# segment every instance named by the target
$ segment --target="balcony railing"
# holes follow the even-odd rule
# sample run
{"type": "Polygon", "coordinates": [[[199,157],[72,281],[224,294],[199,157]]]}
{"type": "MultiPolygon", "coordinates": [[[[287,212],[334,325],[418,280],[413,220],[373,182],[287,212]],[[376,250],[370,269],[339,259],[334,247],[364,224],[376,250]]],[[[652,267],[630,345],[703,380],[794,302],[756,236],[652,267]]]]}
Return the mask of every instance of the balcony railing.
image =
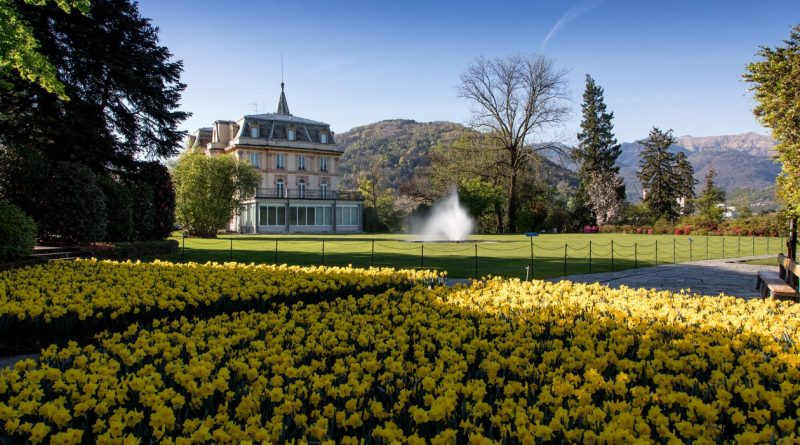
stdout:
{"type": "Polygon", "coordinates": [[[273,198],[296,199],[319,199],[342,200],[355,200],[360,201],[364,199],[360,192],[354,191],[337,191],[317,189],[304,189],[306,190],[283,188],[284,189],[270,188],[257,188],[255,198],[273,198]]]}

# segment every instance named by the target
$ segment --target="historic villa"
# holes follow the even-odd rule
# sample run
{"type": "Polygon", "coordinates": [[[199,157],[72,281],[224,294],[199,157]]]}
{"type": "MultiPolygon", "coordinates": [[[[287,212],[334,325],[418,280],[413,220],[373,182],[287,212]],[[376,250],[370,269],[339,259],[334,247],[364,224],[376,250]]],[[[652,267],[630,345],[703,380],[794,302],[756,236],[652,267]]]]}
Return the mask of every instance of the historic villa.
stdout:
{"type": "Polygon", "coordinates": [[[363,199],[358,192],[339,190],[338,164],[342,151],[337,145],[329,124],[293,116],[289,110],[282,82],[277,112],[244,116],[236,121],[215,121],[212,127],[201,128],[189,137],[190,146],[209,155],[233,153],[241,159],[246,159],[260,171],[262,178],[254,196],[231,221],[228,230],[244,233],[287,233],[320,232],[353,233],[362,231],[361,219],[363,199]]]}

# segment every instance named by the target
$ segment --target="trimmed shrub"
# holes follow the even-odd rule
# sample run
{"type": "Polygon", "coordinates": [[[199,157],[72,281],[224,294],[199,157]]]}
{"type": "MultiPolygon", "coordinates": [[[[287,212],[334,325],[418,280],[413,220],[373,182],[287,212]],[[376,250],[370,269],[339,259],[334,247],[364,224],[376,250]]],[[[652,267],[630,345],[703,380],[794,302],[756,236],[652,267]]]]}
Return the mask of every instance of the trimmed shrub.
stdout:
{"type": "Polygon", "coordinates": [[[133,197],[130,189],[127,183],[118,178],[113,178],[109,176],[104,176],[100,182],[106,196],[107,218],[107,229],[106,240],[111,241],[129,241],[133,238],[134,230],[134,218],[133,197]]]}
{"type": "Polygon", "coordinates": [[[0,199],[0,261],[7,261],[30,255],[36,242],[36,226],[33,219],[17,207],[3,199],[0,199]]]}
{"type": "Polygon", "coordinates": [[[140,239],[155,240],[167,238],[174,229],[175,221],[175,208],[176,204],[175,191],[171,176],[168,169],[161,163],[154,161],[139,163],[135,179],[148,185],[151,189],[151,222],[147,225],[149,230],[143,230],[140,239]]]}
{"type": "Polygon", "coordinates": [[[657,234],[668,234],[673,232],[674,226],[667,220],[662,218],[656,221],[653,227],[653,232],[657,234]]]}
{"type": "Polygon", "coordinates": [[[43,205],[46,211],[39,223],[39,231],[41,238],[62,243],[69,243],[93,241],[98,241],[105,238],[107,225],[107,213],[105,196],[94,172],[84,165],[71,162],[59,162],[52,167],[50,178],[50,197],[43,205]]]}

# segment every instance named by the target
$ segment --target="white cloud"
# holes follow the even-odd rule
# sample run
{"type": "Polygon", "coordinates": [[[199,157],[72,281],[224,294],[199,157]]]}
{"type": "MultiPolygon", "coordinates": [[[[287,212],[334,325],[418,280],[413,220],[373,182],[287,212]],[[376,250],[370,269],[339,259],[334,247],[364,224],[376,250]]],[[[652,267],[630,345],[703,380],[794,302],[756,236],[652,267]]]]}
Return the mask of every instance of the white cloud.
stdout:
{"type": "Polygon", "coordinates": [[[582,0],[571,7],[565,13],[555,24],[548,33],[541,43],[539,49],[539,53],[543,52],[550,39],[555,36],[558,32],[570,22],[580,16],[588,12],[602,4],[604,0],[582,0]]]}

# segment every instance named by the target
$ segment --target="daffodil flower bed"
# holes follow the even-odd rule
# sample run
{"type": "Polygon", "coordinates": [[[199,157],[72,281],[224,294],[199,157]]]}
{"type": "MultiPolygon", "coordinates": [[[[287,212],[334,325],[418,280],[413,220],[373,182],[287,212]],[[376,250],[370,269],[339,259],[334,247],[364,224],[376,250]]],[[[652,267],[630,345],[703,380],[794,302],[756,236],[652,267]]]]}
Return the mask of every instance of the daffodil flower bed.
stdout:
{"type": "Polygon", "coordinates": [[[37,361],[20,361],[13,370],[0,371],[0,439],[38,443],[398,443],[636,443],[797,443],[800,411],[800,357],[797,344],[799,309],[784,302],[742,300],[724,297],[702,297],[578,284],[490,280],[467,288],[422,288],[309,304],[282,305],[270,313],[243,312],[207,319],[167,319],[98,337],[97,346],[49,347],[37,361]]]}
{"type": "Polygon", "coordinates": [[[349,267],[306,267],[279,265],[259,265],[232,263],[180,264],[157,261],[152,263],[79,260],[0,272],[0,354],[44,341],[48,344],[59,339],[85,338],[106,329],[123,328],[130,324],[167,316],[189,315],[206,317],[226,312],[250,309],[269,310],[275,303],[301,300],[311,302],[368,292],[377,293],[391,288],[408,289],[415,284],[429,285],[441,281],[443,274],[424,270],[398,270],[387,268],[360,269],[349,267]]]}

